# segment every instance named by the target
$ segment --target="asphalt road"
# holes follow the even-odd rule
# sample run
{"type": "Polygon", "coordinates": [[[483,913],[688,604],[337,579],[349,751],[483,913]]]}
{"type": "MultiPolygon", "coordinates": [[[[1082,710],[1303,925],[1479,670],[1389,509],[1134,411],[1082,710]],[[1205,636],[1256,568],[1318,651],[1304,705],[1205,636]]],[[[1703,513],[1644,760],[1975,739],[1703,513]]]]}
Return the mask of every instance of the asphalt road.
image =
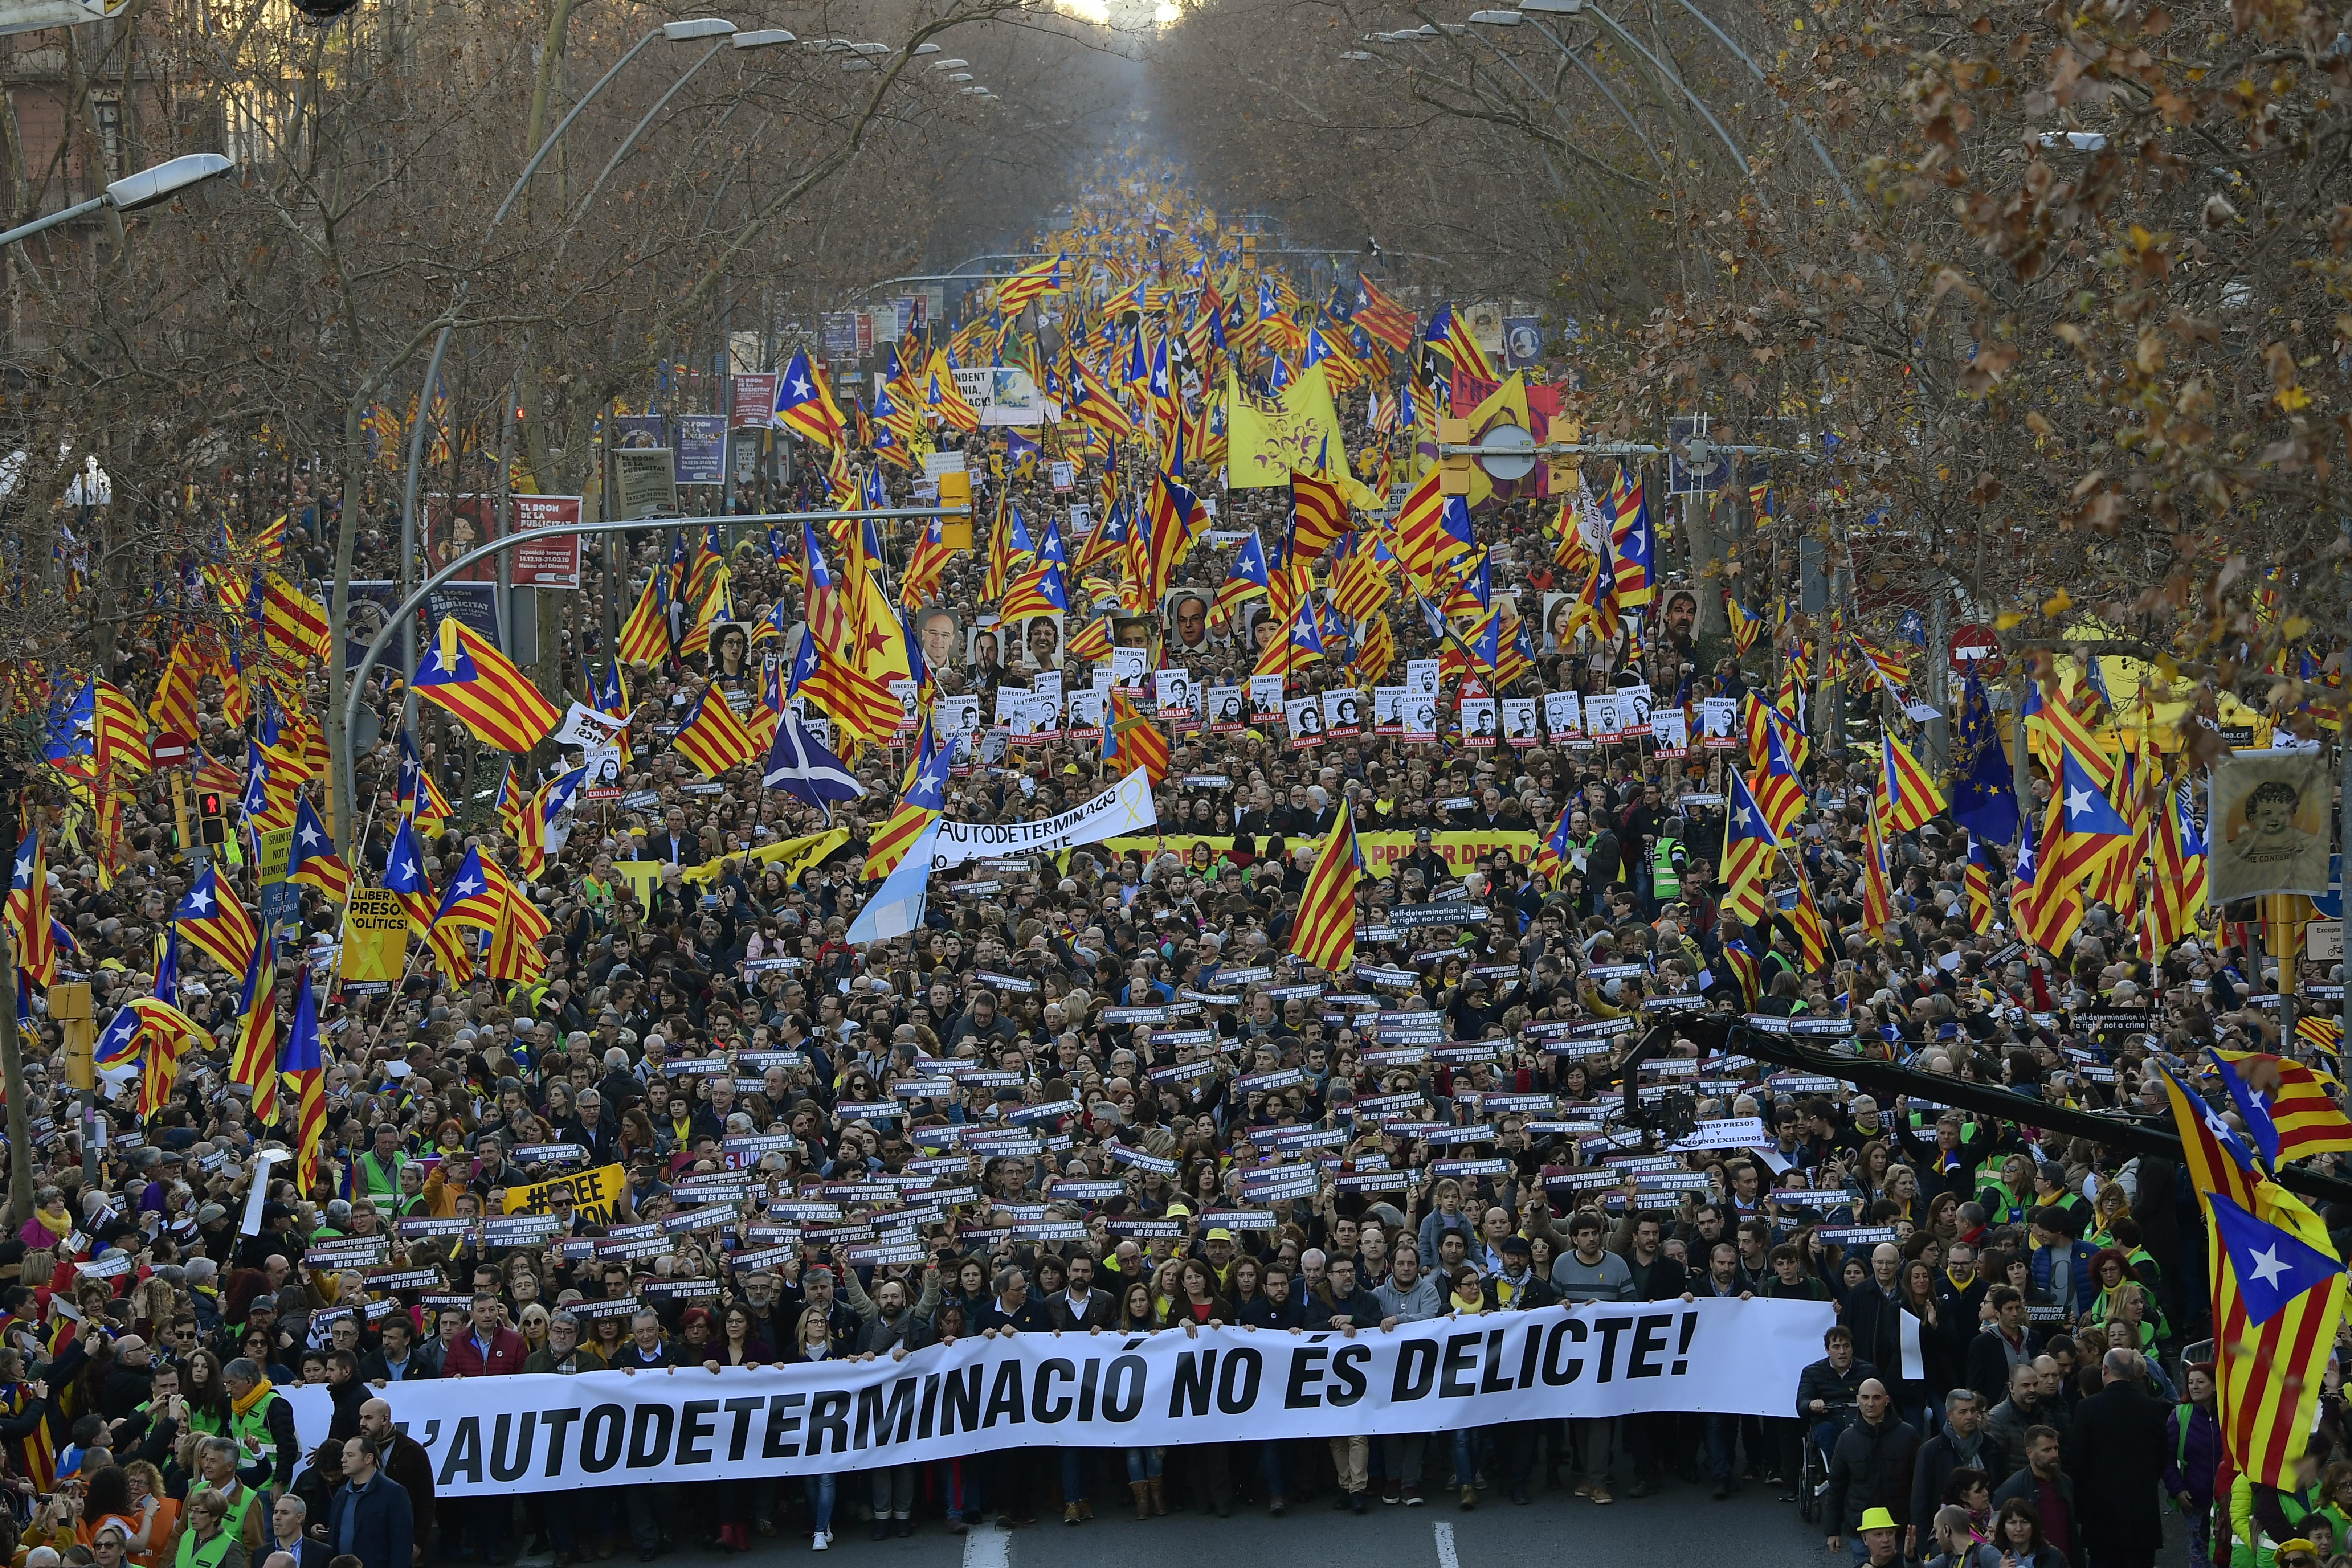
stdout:
{"type": "MultiPolygon", "coordinates": [[[[1341,1552],[1349,1568],[1477,1568],[1517,1563],[1624,1564],[1736,1562],[1743,1568],[1844,1568],[1845,1553],[1832,1557],[1816,1528],[1801,1522],[1795,1506],[1777,1503],[1778,1486],[1748,1485],[1729,1500],[1715,1502],[1706,1487],[1670,1483],[1656,1496],[1598,1507],[1563,1491],[1543,1492],[1539,1483],[1529,1506],[1518,1507],[1487,1490],[1475,1510],[1465,1512],[1433,1490],[1425,1508],[1372,1505],[1364,1517],[1332,1510],[1324,1498],[1272,1520],[1262,1508],[1236,1506],[1227,1520],[1184,1512],[1137,1522],[1126,1499],[1096,1498],[1097,1520],[1073,1528],[1052,1517],[1012,1531],[986,1524],[959,1538],[934,1518],[919,1520],[913,1536],[875,1542],[852,1509],[837,1515],[833,1548],[817,1555],[796,1521],[773,1539],[753,1538],[752,1557],[867,1562],[888,1568],[1063,1568],[1080,1560],[1090,1568],[1167,1568],[1168,1563],[1265,1563],[1277,1547],[1290,1553],[1341,1552]]],[[[720,1568],[735,1557],[688,1544],[659,1558],[660,1568],[720,1568]]],[[[2171,1521],[2159,1568],[2189,1568],[2184,1533],[2171,1521]]],[[[635,1555],[624,1547],[613,1563],[634,1566],[635,1555]]],[[[548,1563],[543,1555],[522,1560],[524,1568],[548,1563]]]]}

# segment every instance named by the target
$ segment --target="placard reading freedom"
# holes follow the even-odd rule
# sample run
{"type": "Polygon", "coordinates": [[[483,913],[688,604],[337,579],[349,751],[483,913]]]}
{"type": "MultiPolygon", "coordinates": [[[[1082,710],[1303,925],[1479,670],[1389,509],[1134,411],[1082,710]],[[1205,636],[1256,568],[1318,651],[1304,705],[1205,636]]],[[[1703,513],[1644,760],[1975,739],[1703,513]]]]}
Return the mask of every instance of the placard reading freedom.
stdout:
{"type": "MultiPolygon", "coordinates": [[[[703,1478],[820,1473],[950,1458],[1012,1447],[1116,1447],[1438,1430],[1561,1416],[1599,1417],[1655,1410],[1779,1415],[1791,1407],[1799,1375],[1834,1318],[1827,1303],[1710,1300],[1689,1303],[1599,1303],[1428,1321],[1356,1334],[1171,1330],[1150,1335],[1027,1333],[929,1347],[903,1358],[767,1368],[527,1375],[406,1383],[386,1391],[397,1424],[427,1449],[440,1499],[703,1478]]],[[[323,1385],[286,1390],[306,1451],[326,1436],[333,1414],[323,1385]]]]}

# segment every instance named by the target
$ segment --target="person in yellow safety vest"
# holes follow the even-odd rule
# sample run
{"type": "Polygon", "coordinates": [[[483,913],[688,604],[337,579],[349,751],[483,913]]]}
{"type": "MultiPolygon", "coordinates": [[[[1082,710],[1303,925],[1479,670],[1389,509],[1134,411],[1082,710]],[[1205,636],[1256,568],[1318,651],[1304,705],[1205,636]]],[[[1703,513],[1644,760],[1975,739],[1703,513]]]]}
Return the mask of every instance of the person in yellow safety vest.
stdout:
{"type": "MultiPolygon", "coordinates": [[[[268,1507],[255,1507],[257,1494],[239,1479],[237,1463],[240,1451],[237,1443],[226,1436],[204,1437],[198,1447],[198,1479],[191,1486],[188,1501],[192,1510],[200,1497],[215,1497],[224,1510],[224,1531],[242,1546],[250,1561],[262,1546],[268,1507]]],[[[184,1539],[193,1523],[193,1518],[184,1523],[184,1539]]]]}
{"type": "Polygon", "coordinates": [[[2320,1456],[2309,1452],[2294,1459],[2294,1487],[2286,1490],[2258,1484],[2242,1472],[2232,1480],[2230,1510],[2231,1529],[2231,1568],[2274,1568],[2279,1543],[2300,1536],[2305,1520],[2317,1511],[2315,1486],[2320,1468],[2320,1456]]]}
{"type": "MultiPolygon", "coordinates": [[[[246,1480],[267,1495],[289,1489],[299,1448],[290,1405],[276,1390],[257,1363],[240,1357],[223,1367],[222,1378],[232,1406],[229,1436],[240,1448],[239,1470],[246,1480]]],[[[270,1505],[266,1500],[262,1506],[265,1516],[270,1505]]]]}
{"type": "Polygon", "coordinates": [[[250,1551],[241,1543],[235,1529],[226,1523],[226,1505],[220,1494],[192,1489],[173,1560],[173,1568],[242,1568],[250,1563],[250,1551]]]}

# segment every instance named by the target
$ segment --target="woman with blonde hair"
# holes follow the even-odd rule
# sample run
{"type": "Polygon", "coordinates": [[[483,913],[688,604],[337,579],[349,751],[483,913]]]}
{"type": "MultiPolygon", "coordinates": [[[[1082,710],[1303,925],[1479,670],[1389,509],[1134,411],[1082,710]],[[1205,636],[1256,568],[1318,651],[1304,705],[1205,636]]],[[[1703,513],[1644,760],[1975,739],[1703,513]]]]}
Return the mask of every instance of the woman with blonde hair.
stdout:
{"type": "Polygon", "coordinates": [[[132,1508],[142,1516],[145,1545],[132,1547],[130,1560],[140,1568],[158,1568],[178,1526],[182,1504],[169,1496],[165,1481],[156,1467],[145,1459],[132,1459],[122,1467],[132,1508]]]}

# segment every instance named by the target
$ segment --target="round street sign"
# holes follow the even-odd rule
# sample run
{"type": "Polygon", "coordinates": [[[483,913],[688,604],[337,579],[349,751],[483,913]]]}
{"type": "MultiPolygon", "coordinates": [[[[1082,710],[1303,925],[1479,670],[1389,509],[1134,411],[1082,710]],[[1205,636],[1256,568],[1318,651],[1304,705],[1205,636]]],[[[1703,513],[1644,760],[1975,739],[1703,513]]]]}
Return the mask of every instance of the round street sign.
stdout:
{"type": "Polygon", "coordinates": [[[1479,460],[1491,479],[1507,484],[1526,478],[1536,466],[1533,437],[1527,430],[1508,423],[1498,423],[1485,433],[1479,444],[1487,448],[1479,460]]]}
{"type": "Polygon", "coordinates": [[[1998,639],[1990,628],[1979,624],[1969,624],[1958,628],[1950,637],[1948,658],[1952,669],[1964,676],[1973,673],[1981,677],[1998,676],[2004,667],[1998,639]]]}

